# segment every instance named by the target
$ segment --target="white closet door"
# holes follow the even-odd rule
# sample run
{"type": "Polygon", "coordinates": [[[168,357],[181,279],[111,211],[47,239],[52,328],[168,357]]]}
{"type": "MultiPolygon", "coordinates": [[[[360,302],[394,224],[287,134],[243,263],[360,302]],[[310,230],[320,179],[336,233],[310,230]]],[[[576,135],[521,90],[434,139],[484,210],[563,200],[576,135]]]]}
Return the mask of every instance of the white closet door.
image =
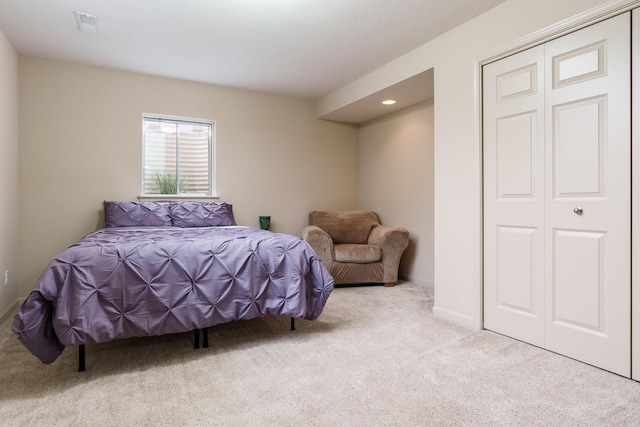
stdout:
{"type": "Polygon", "coordinates": [[[630,90],[630,14],[626,13],[545,44],[546,88],[545,94],[546,193],[545,226],[547,233],[545,240],[546,272],[546,348],[620,374],[630,376],[630,299],[631,191],[630,152],[630,90]]]}
{"type": "MultiPolygon", "coordinates": [[[[632,186],[634,190],[632,194],[632,320],[632,378],[640,382],[640,173],[634,172],[632,176],[632,186]]],[[[632,14],[632,105],[637,106],[632,111],[632,128],[636,131],[632,132],[632,164],[635,170],[640,163],[640,114],[640,11],[634,10],[632,14]]]]}
{"type": "Polygon", "coordinates": [[[484,122],[484,170],[485,176],[484,199],[484,251],[485,255],[484,280],[484,324],[487,328],[539,346],[544,346],[544,113],[544,48],[540,46],[488,65],[483,70],[484,122]]]}
{"type": "Polygon", "coordinates": [[[485,327],[626,376],[630,376],[630,231],[630,16],[626,13],[484,67],[484,185],[485,327]]]}

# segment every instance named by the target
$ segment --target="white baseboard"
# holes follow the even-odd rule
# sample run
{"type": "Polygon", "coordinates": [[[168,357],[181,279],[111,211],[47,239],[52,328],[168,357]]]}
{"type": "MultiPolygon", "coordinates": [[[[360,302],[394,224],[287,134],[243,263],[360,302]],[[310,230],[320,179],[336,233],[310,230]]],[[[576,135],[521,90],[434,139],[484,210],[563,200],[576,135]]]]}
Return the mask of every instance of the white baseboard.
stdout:
{"type": "Polygon", "coordinates": [[[479,322],[471,317],[455,312],[435,306],[433,308],[433,315],[436,317],[459,325],[473,330],[481,330],[482,328],[479,322]]]}
{"type": "Polygon", "coordinates": [[[18,298],[14,303],[8,306],[4,311],[0,312],[0,321],[3,321],[9,316],[15,312],[21,302],[18,298]]]}
{"type": "Polygon", "coordinates": [[[408,281],[419,285],[430,286],[434,287],[434,283],[431,281],[426,280],[412,276],[406,276],[402,275],[404,276],[399,276],[399,279],[406,281],[408,281]]]}

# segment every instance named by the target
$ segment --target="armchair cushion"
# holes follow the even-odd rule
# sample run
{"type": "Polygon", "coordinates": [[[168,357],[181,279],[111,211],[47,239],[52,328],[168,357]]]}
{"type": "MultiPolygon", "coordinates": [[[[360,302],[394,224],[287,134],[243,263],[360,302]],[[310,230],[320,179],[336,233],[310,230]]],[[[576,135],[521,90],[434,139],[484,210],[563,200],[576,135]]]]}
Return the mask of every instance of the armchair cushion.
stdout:
{"type": "Polygon", "coordinates": [[[354,243],[357,244],[366,244],[372,229],[380,224],[377,214],[370,211],[356,210],[354,211],[314,211],[309,214],[309,225],[315,225],[327,232],[332,239],[334,244],[354,243]]]}
{"type": "Polygon", "coordinates": [[[382,257],[382,251],[380,247],[372,245],[360,244],[338,244],[334,246],[334,253],[336,262],[365,264],[379,261],[382,257]]]}

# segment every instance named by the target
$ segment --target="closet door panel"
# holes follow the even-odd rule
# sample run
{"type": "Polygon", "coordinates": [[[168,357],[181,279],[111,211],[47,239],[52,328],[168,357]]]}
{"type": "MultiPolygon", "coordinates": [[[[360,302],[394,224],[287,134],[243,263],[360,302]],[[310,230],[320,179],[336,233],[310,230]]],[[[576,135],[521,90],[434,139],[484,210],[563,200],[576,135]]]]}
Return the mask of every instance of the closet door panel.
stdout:
{"type": "Polygon", "coordinates": [[[604,197],[605,154],[607,147],[605,114],[606,110],[606,97],[602,96],[554,106],[552,114],[552,122],[554,126],[553,135],[554,139],[552,157],[553,169],[552,174],[553,200],[569,199],[573,200],[597,197],[604,197]]]}
{"type": "Polygon", "coordinates": [[[534,300],[536,293],[534,289],[535,284],[534,280],[538,276],[537,272],[533,271],[534,261],[540,255],[539,250],[542,248],[536,248],[536,242],[539,232],[536,228],[528,227],[513,227],[499,226],[497,240],[497,258],[496,304],[500,309],[509,311],[513,314],[536,318],[537,316],[534,300]]]}
{"type": "Polygon", "coordinates": [[[578,329],[583,332],[601,334],[605,333],[604,302],[605,285],[603,271],[603,256],[605,252],[605,234],[598,232],[589,232],[570,230],[555,230],[553,237],[553,276],[552,297],[553,305],[551,313],[552,320],[555,324],[572,329],[578,329]]]}
{"type": "Polygon", "coordinates": [[[538,345],[544,345],[544,298],[543,291],[544,233],[543,229],[544,211],[544,154],[543,150],[544,124],[543,106],[544,70],[542,63],[544,53],[542,47],[529,50],[484,67],[484,149],[485,169],[484,194],[485,216],[484,239],[485,262],[484,293],[484,324],[486,328],[538,345]]]}
{"type": "Polygon", "coordinates": [[[631,181],[630,160],[630,14],[626,13],[545,44],[546,85],[545,98],[546,129],[545,136],[546,170],[545,245],[546,267],[545,294],[547,311],[545,334],[546,348],[626,376],[630,375],[630,213],[631,181]]]}

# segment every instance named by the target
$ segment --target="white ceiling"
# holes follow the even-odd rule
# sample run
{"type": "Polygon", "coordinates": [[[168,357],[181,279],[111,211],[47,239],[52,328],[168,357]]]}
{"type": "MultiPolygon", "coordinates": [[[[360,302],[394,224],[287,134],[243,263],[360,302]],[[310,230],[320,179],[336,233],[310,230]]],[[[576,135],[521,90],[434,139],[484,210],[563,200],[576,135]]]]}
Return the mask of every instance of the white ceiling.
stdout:
{"type": "Polygon", "coordinates": [[[0,0],[0,28],[19,54],[177,78],[312,99],[318,99],[506,0],[0,0]],[[78,32],[74,10],[98,16],[97,35],[78,32]]]}
{"type": "Polygon", "coordinates": [[[361,123],[408,107],[429,99],[433,98],[434,94],[434,69],[429,69],[402,81],[370,95],[344,107],[335,110],[321,116],[322,119],[349,123],[361,123]],[[398,102],[393,105],[383,105],[382,101],[388,99],[396,100],[398,102]]]}

